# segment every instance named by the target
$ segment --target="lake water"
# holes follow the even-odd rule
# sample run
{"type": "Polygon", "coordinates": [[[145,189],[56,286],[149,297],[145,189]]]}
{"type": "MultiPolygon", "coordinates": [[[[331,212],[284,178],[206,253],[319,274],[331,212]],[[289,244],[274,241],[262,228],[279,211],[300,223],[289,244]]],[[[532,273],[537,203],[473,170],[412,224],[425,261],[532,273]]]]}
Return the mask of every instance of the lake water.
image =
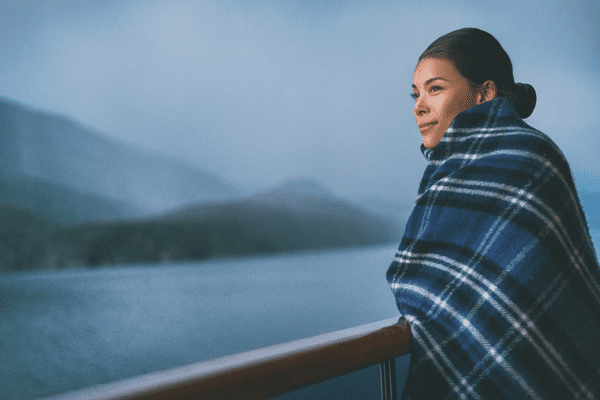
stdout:
{"type": "MultiPolygon", "coordinates": [[[[399,316],[392,294],[385,279],[385,273],[396,250],[396,244],[385,246],[165,265],[145,265],[56,272],[32,272],[0,275],[0,399],[28,399],[42,397],[213,358],[399,316]]],[[[378,398],[378,369],[370,368],[355,373],[337,386],[348,389],[337,398],[378,398]],[[362,387],[367,380],[370,388],[362,387]]],[[[401,386],[409,355],[397,360],[401,386]]],[[[591,229],[591,234],[600,257],[600,230],[591,229]]],[[[326,393],[325,398],[336,398],[321,384],[320,393],[326,393]]],[[[314,398],[314,393],[300,395],[281,398],[314,398]]]]}
{"type": "MultiPolygon", "coordinates": [[[[384,277],[396,249],[394,244],[385,246],[164,265],[141,265],[70,271],[14,273],[0,276],[0,399],[26,399],[42,397],[213,358],[399,316],[393,296],[384,277]]],[[[379,384],[375,373],[374,389],[379,384]]]]}

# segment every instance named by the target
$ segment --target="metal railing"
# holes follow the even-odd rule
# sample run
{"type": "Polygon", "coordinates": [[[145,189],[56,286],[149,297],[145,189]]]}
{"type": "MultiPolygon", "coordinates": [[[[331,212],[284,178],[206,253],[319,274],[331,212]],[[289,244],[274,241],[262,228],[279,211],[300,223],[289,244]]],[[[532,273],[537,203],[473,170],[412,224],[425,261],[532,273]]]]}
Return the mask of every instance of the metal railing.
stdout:
{"type": "Polygon", "coordinates": [[[279,395],[380,363],[382,396],[384,400],[396,400],[396,391],[394,358],[410,353],[411,330],[405,319],[398,320],[394,318],[299,340],[202,362],[170,370],[149,374],[115,383],[105,384],[48,398],[54,400],[91,400],[228,399],[263,399],[279,395]]]}

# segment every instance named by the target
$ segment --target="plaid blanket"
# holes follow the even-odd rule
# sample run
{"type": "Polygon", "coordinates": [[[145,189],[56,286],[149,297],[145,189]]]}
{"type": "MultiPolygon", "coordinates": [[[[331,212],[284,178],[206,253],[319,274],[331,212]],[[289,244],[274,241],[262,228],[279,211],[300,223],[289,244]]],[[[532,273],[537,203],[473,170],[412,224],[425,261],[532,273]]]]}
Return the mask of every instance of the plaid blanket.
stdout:
{"type": "Polygon", "coordinates": [[[410,324],[413,334],[409,378],[402,398],[421,399],[600,399],[600,269],[568,164],[559,149],[546,135],[530,127],[519,118],[510,102],[501,96],[457,115],[436,149],[421,148],[428,162],[419,190],[415,207],[408,221],[398,252],[387,273],[399,310],[410,324]]]}

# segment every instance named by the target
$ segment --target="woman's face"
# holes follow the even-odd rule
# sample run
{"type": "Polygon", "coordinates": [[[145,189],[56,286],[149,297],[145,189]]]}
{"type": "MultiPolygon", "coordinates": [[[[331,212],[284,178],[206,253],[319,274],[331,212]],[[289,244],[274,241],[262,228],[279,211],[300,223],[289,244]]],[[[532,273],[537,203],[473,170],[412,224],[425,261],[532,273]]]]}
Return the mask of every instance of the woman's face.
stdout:
{"type": "Polygon", "coordinates": [[[476,95],[469,85],[467,80],[458,72],[451,62],[444,59],[432,58],[425,58],[419,62],[414,72],[413,91],[413,96],[415,100],[414,112],[415,118],[423,139],[424,147],[433,148],[437,145],[452,121],[457,114],[472,107],[477,104],[476,95]]]}

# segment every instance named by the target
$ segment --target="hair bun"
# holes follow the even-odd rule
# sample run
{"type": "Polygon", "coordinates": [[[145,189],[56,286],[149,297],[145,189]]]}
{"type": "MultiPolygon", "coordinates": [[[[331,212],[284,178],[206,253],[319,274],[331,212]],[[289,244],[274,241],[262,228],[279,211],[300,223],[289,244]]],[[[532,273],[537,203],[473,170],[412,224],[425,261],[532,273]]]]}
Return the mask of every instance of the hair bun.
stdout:
{"type": "Polygon", "coordinates": [[[520,118],[525,119],[531,115],[535,107],[537,98],[535,90],[530,84],[516,83],[515,93],[516,101],[515,107],[518,114],[520,118]]]}

